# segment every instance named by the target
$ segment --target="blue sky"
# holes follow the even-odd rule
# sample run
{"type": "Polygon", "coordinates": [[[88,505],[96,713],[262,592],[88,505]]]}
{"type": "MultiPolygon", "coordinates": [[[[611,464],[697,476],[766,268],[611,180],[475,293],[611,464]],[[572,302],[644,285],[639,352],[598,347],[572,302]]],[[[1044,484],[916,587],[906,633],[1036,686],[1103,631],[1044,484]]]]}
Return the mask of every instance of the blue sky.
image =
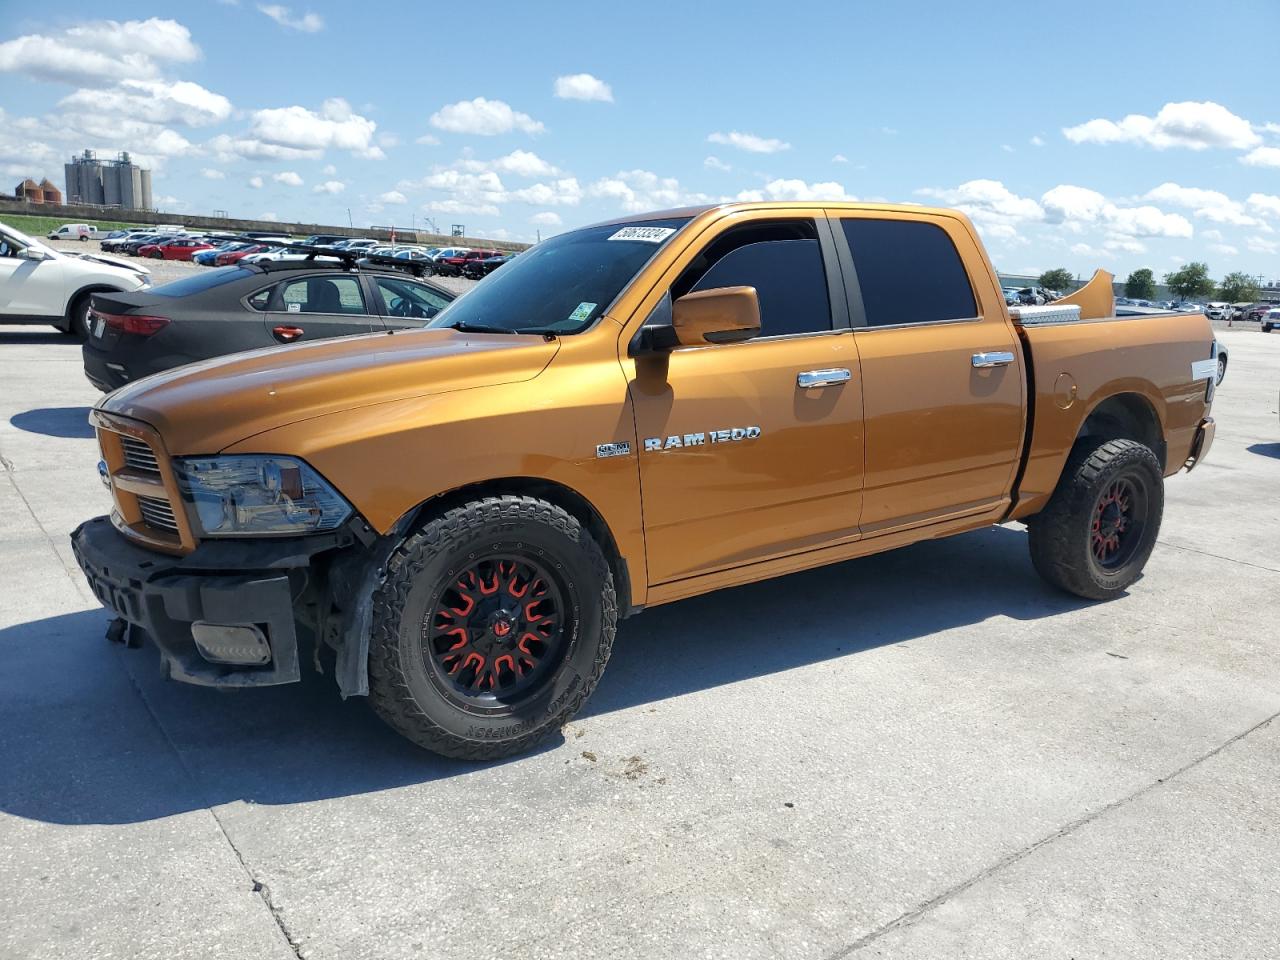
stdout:
{"type": "Polygon", "coordinates": [[[48,176],[61,186],[64,159],[88,146],[108,155],[126,149],[153,166],[155,195],[167,209],[335,223],[378,224],[464,223],[469,234],[526,240],[633,210],[734,198],[853,198],[957,205],[975,218],[1000,269],[1017,273],[1062,265],[1083,274],[1100,265],[1121,274],[1145,265],[1162,274],[1185,260],[1207,260],[1215,277],[1232,270],[1280,278],[1280,109],[1263,48],[1280,35],[1280,3],[1270,0],[1038,4],[1006,2],[665,3],[363,4],[222,2],[103,4],[65,0],[46,14],[29,5],[8,7],[0,34],[0,176],[48,176]]]}

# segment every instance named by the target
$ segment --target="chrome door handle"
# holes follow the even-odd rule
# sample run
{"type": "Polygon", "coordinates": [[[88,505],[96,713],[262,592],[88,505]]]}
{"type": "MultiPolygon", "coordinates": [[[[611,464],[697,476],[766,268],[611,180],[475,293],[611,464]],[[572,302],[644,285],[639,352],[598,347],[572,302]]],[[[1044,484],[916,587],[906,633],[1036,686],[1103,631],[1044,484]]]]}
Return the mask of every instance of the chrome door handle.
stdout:
{"type": "Polygon", "coordinates": [[[1005,351],[979,353],[972,355],[972,367],[977,368],[987,368],[1011,364],[1015,358],[1014,353],[1005,351]]]}
{"type": "Polygon", "coordinates": [[[811,389],[844,383],[851,379],[851,371],[846,368],[830,368],[800,372],[797,376],[797,383],[800,388],[811,389]]]}

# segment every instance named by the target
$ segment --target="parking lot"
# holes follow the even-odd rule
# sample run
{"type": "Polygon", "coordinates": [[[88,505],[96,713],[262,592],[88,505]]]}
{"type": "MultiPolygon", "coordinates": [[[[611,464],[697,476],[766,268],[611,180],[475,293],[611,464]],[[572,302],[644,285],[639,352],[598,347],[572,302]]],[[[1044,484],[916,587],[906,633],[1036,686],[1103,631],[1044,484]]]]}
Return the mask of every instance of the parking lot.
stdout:
{"type": "Polygon", "coordinates": [[[1218,439],[1205,465],[1170,481],[1161,541],[1142,579],[1121,599],[1100,606],[1054,592],[1032,571],[1021,526],[1011,525],[656,608],[622,624],[608,673],[584,712],[543,750],[505,762],[471,766],[422,753],[382,726],[360,698],[340,702],[328,676],[290,687],[224,693],[163,682],[153,650],[128,650],[103,640],[107,620],[72,560],[68,532],[109,507],[86,414],[99,395],[81,375],[78,346],[51,330],[0,326],[0,646],[8,661],[0,680],[0,957],[274,958],[755,957],[1274,957],[1280,937],[1280,723],[1280,420],[1280,338],[1238,328],[1220,332],[1232,361],[1215,405],[1218,439]]]}

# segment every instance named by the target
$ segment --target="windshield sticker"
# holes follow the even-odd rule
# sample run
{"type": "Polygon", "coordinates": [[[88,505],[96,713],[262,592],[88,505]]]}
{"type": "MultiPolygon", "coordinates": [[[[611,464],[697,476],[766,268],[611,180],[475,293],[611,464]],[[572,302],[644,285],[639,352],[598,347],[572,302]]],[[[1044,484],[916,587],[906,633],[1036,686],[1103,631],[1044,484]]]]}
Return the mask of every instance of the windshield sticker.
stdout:
{"type": "Polygon", "coordinates": [[[608,240],[637,241],[652,243],[660,243],[677,231],[673,228],[661,227],[644,227],[633,226],[620,229],[608,238],[608,240]]]}
{"type": "Polygon", "coordinates": [[[597,305],[595,302],[581,302],[568,317],[569,322],[581,323],[587,320],[597,305]]]}

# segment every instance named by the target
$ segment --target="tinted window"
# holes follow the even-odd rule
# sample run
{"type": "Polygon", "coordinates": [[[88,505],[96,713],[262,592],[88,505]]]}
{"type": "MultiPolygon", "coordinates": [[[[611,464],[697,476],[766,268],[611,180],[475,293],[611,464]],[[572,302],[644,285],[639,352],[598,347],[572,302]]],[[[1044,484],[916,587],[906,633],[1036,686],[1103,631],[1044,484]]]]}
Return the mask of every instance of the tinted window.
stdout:
{"type": "Polygon", "coordinates": [[[826,279],[819,242],[812,221],[789,221],[738,228],[716,238],[694,261],[672,288],[673,300],[690,292],[733,286],[751,286],[756,289],[761,315],[761,336],[775,336],[831,330],[831,318],[826,279]]]}
{"type": "Polygon", "coordinates": [[[290,281],[282,286],[283,309],[288,312],[319,314],[366,314],[358,281],[350,276],[322,276],[290,281]]]}
{"type": "Polygon", "coordinates": [[[930,322],[976,317],[977,310],[968,276],[952,241],[941,227],[926,222],[865,219],[844,219],[841,223],[852,252],[868,324],[872,326],[930,322]]]}
{"type": "Polygon", "coordinates": [[[443,309],[450,301],[430,287],[403,279],[379,276],[374,279],[383,302],[385,315],[394,317],[430,319],[443,309]]]}
{"type": "Polygon", "coordinates": [[[244,278],[248,275],[245,270],[233,266],[198,272],[185,278],[160,285],[149,291],[150,294],[171,297],[182,297],[191,295],[244,278]]]}
{"type": "Polygon", "coordinates": [[[254,309],[264,311],[268,308],[272,287],[268,287],[259,291],[249,298],[247,302],[254,309]]]}

